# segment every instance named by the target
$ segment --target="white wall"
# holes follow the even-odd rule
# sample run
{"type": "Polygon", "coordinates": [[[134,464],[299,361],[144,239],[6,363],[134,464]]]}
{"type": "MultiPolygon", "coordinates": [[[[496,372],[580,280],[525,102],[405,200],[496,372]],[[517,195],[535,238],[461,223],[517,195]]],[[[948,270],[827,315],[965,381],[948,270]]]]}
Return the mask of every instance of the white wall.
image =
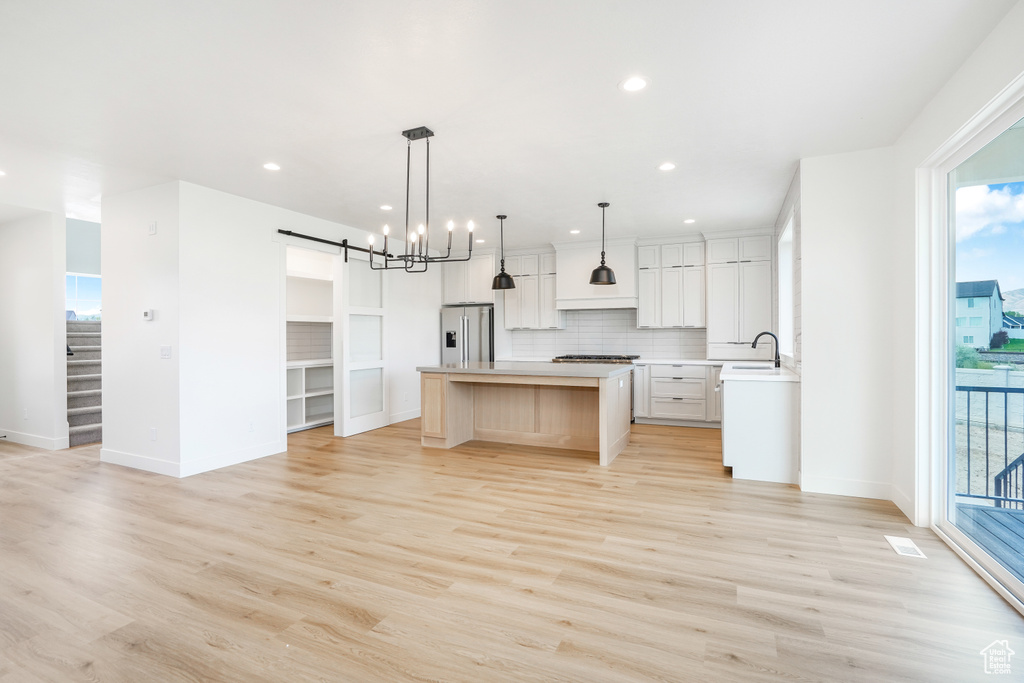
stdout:
{"type": "Polygon", "coordinates": [[[286,394],[284,368],[286,354],[282,332],[284,325],[284,250],[275,233],[284,220],[295,220],[293,212],[195,185],[180,183],[179,295],[180,299],[179,357],[180,361],[181,477],[286,451],[286,427],[281,404],[286,394]]]}
{"type": "Polygon", "coordinates": [[[42,213],[0,225],[0,377],[0,432],[11,441],[53,450],[68,447],[64,297],[65,251],[66,238],[64,217],[51,213],[42,213]]]}
{"type": "Polygon", "coordinates": [[[894,193],[893,150],[886,148],[804,160],[801,164],[802,259],[801,488],[808,491],[878,498],[890,498],[892,414],[895,407],[891,400],[892,348],[911,343],[892,334],[890,303],[892,261],[886,245],[893,230],[892,207],[894,193]]]}
{"type": "Polygon", "coordinates": [[[388,398],[391,424],[420,416],[420,379],[415,367],[425,365],[437,365],[440,361],[440,308],[443,302],[442,278],[445,265],[434,264],[423,274],[409,274],[402,272],[389,272],[387,311],[389,332],[388,347],[388,398]]]}
{"type": "Polygon", "coordinates": [[[180,364],[179,225],[179,183],[169,183],[124,194],[103,197],[102,249],[103,277],[103,437],[101,460],[177,476],[180,470],[179,368],[180,364]],[[172,358],[161,360],[159,350],[164,345],[172,347],[172,358]],[[155,310],[154,321],[144,321],[141,314],[146,308],[155,310]],[[156,234],[149,234],[149,225],[156,222],[156,234]]]}
{"type": "MultiPolygon", "coordinates": [[[[285,264],[286,244],[308,246],[310,242],[277,234],[278,228],[339,241],[347,237],[357,244],[366,244],[366,232],[188,183],[176,182],[104,199],[103,243],[104,289],[104,460],[176,476],[186,476],[286,450],[286,382],[285,264]],[[172,359],[160,360],[160,346],[172,346],[172,359]],[[156,309],[154,322],[142,321],[143,309],[156,309]],[[157,222],[157,235],[149,235],[148,225],[157,222]]],[[[389,392],[393,419],[407,419],[419,414],[419,378],[414,366],[438,362],[437,319],[442,292],[439,267],[426,275],[394,274],[392,284],[389,392]]]]}
{"type": "Polygon", "coordinates": [[[66,252],[67,256],[66,267],[66,272],[94,275],[101,275],[101,225],[97,223],[69,218],[66,221],[66,252]]]}

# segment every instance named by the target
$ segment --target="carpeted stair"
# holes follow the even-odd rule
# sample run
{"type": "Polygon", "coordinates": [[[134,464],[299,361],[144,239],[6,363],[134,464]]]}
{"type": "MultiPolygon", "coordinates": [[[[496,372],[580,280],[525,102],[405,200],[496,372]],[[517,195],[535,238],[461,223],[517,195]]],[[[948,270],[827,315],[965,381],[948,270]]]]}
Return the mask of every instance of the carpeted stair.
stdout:
{"type": "Polygon", "coordinates": [[[67,321],[67,344],[71,352],[67,358],[67,392],[70,447],[102,441],[101,347],[101,323],[97,321],[67,321]]]}

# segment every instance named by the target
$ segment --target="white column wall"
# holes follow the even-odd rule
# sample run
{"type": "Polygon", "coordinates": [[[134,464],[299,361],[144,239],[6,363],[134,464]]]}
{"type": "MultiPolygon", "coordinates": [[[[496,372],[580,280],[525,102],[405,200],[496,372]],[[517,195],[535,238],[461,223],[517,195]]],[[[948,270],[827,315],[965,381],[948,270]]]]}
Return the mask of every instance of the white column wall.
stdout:
{"type": "Polygon", "coordinates": [[[10,441],[52,450],[68,448],[64,290],[66,236],[64,217],[54,213],[42,213],[0,225],[0,321],[0,432],[10,441]]]}
{"type": "Polygon", "coordinates": [[[103,220],[101,228],[101,256],[103,267],[103,441],[101,460],[175,476],[180,472],[179,354],[180,308],[179,285],[179,183],[169,183],[103,199],[103,220]],[[171,346],[172,358],[160,359],[160,346],[171,346]],[[142,314],[147,309],[155,310],[155,320],[145,321],[142,314]],[[156,235],[148,234],[152,222],[156,222],[156,235]]]}
{"type": "Polygon", "coordinates": [[[180,477],[286,451],[286,423],[280,406],[286,393],[283,370],[286,352],[282,342],[284,261],[282,244],[274,239],[277,229],[290,219],[286,210],[188,183],[180,183],[179,295],[180,299],[180,386],[181,442],[180,477]]]}
{"type": "Polygon", "coordinates": [[[888,499],[891,494],[892,447],[892,348],[912,343],[893,334],[890,297],[893,263],[887,244],[893,229],[893,149],[884,148],[804,160],[801,164],[802,269],[801,488],[806,491],[888,499]]]}
{"type": "Polygon", "coordinates": [[[388,295],[389,337],[386,341],[388,348],[388,387],[390,424],[420,417],[420,379],[416,366],[435,365],[440,362],[440,309],[443,302],[443,279],[444,265],[434,264],[423,274],[408,274],[400,271],[389,273],[388,295]]]}

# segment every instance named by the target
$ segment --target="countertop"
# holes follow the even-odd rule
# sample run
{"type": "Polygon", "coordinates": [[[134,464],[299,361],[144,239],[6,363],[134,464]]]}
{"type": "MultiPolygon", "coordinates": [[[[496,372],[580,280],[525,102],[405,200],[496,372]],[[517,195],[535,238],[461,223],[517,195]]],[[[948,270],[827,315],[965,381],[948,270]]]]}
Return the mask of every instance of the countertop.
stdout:
{"type": "Polygon", "coordinates": [[[629,364],[554,363],[550,362],[512,361],[496,361],[494,362],[480,362],[452,363],[435,366],[420,366],[415,369],[420,372],[437,373],[511,375],[591,378],[607,378],[632,371],[633,366],[629,364]]]}
{"type": "Polygon", "coordinates": [[[785,382],[800,382],[800,376],[786,367],[777,368],[770,362],[748,361],[727,361],[723,363],[723,367],[720,377],[720,381],[762,381],[785,382]],[[750,368],[757,365],[757,369],[750,368]]]}
{"type": "MultiPolygon", "coordinates": [[[[682,359],[644,358],[642,357],[633,361],[634,365],[681,365],[720,366],[729,361],[698,359],[682,359]]],[[[496,362],[550,362],[552,358],[524,358],[512,360],[504,360],[496,362]]]]}

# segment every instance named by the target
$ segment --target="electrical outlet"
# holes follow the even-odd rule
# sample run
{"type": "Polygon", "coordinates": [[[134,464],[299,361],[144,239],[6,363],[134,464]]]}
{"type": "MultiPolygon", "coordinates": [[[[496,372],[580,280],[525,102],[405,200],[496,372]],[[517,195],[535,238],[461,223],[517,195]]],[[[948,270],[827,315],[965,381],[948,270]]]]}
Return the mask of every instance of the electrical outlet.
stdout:
{"type": "Polygon", "coordinates": [[[29,418],[29,414],[28,409],[26,406],[23,410],[23,419],[27,420],[29,418]]]}
{"type": "Polygon", "coordinates": [[[150,440],[153,441],[157,441],[157,429],[155,428],[151,428],[150,431],[150,440]]]}
{"type": "Polygon", "coordinates": [[[409,399],[409,396],[408,392],[404,392],[403,395],[403,403],[407,403],[409,399]]]}
{"type": "Polygon", "coordinates": [[[160,346],[160,359],[172,359],[172,346],[160,346]]]}
{"type": "Polygon", "coordinates": [[[148,224],[148,235],[157,235],[157,221],[153,221],[148,224]]]}
{"type": "Polygon", "coordinates": [[[249,432],[254,432],[255,430],[254,426],[254,422],[250,420],[249,423],[249,432]]]}

